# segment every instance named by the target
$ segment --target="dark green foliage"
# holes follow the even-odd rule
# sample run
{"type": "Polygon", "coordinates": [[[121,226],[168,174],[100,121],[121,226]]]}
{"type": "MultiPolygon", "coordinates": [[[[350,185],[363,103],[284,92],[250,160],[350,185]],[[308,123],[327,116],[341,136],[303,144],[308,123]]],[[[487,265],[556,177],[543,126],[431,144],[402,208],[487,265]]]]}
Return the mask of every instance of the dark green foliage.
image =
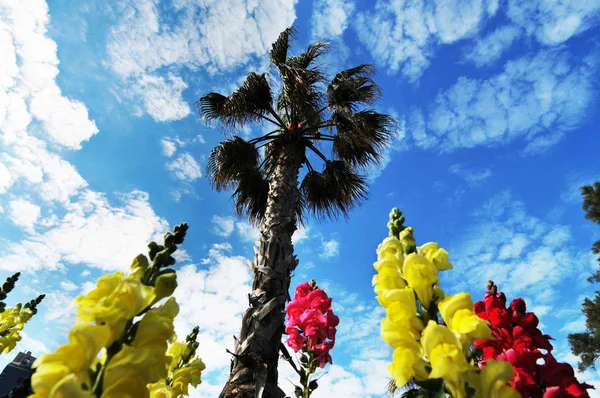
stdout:
{"type": "MultiPolygon", "coordinates": [[[[573,354],[579,356],[580,360],[578,366],[581,372],[589,368],[595,369],[595,363],[600,357],[600,291],[596,291],[595,296],[593,300],[586,298],[582,307],[582,311],[586,318],[586,332],[570,334],[568,338],[573,354]]],[[[586,218],[596,223],[600,224],[600,182],[596,182],[593,187],[589,185],[581,187],[581,191],[583,196],[583,208],[586,218]]],[[[587,280],[591,282],[600,282],[600,269],[587,280]]],[[[593,254],[600,254],[600,241],[596,241],[592,247],[593,254]]]]}

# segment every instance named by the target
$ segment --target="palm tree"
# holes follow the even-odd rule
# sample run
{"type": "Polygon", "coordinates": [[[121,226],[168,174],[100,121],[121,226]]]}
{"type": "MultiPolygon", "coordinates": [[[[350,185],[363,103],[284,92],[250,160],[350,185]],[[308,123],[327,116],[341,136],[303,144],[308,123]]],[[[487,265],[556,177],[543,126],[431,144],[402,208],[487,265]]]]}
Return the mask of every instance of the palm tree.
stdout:
{"type": "Polygon", "coordinates": [[[248,308],[243,317],[239,339],[234,337],[235,343],[229,379],[219,397],[281,397],[285,395],[277,385],[277,365],[284,327],[285,309],[292,272],[297,266],[291,238],[306,211],[321,219],[334,218],[341,214],[347,216],[350,210],[366,198],[367,183],[362,171],[379,161],[382,151],[393,137],[395,122],[391,116],[379,113],[364,107],[374,103],[380,95],[380,89],[372,79],[373,69],[370,65],[362,65],[340,72],[326,86],[324,73],[316,61],[330,48],[326,43],[320,42],[310,45],[306,51],[294,56],[287,56],[294,30],[288,27],[275,41],[270,52],[270,60],[277,73],[274,77],[250,73],[242,85],[229,96],[211,92],[198,101],[200,114],[208,122],[215,121],[227,129],[234,131],[254,122],[269,123],[274,129],[260,137],[248,140],[235,136],[225,140],[212,150],[207,163],[207,173],[217,191],[232,189],[237,215],[245,215],[260,228],[260,237],[253,267],[254,277],[248,308]],[[330,158],[323,154],[325,146],[332,152],[330,158]],[[275,98],[272,86],[279,87],[279,93],[275,98]],[[316,169],[316,161],[323,165],[321,172],[316,169]]]}

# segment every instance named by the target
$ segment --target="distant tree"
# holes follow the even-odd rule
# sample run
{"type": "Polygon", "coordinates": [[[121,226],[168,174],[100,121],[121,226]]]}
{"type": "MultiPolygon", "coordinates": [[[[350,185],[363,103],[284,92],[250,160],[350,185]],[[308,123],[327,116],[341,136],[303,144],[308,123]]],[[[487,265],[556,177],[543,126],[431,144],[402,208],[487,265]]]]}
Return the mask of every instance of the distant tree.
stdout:
{"type": "MultiPolygon", "coordinates": [[[[580,360],[578,366],[580,371],[590,368],[595,369],[595,362],[600,356],[600,291],[596,291],[593,300],[589,298],[585,298],[582,308],[582,312],[586,315],[586,331],[581,333],[573,333],[568,336],[569,341],[573,354],[579,356],[580,360]]],[[[594,222],[600,224],[600,182],[595,182],[594,186],[588,185],[581,187],[581,192],[584,198],[583,205],[583,209],[586,213],[584,217],[594,222]]],[[[587,281],[594,283],[600,282],[600,268],[587,281]]],[[[592,252],[595,254],[600,254],[600,239],[592,245],[592,252]]],[[[598,260],[600,264],[600,256],[598,260]]]]}
{"type": "Polygon", "coordinates": [[[261,228],[259,245],[253,266],[254,276],[249,306],[243,318],[239,337],[236,341],[230,377],[220,397],[258,397],[261,390],[263,397],[282,397],[286,394],[277,386],[277,368],[285,314],[284,310],[292,273],[297,265],[291,238],[304,213],[313,213],[319,218],[330,218],[346,214],[366,197],[368,183],[361,171],[379,161],[394,132],[395,120],[390,116],[368,108],[380,96],[380,89],[372,79],[373,69],[370,65],[361,65],[340,72],[327,84],[325,74],[318,61],[330,46],[321,42],[309,45],[305,52],[290,57],[289,50],[293,29],[286,29],[274,43],[270,52],[270,61],[276,73],[270,76],[250,73],[243,84],[229,96],[211,92],[198,101],[200,113],[205,120],[214,120],[227,129],[238,131],[255,122],[270,124],[272,131],[249,141],[236,135],[220,143],[210,154],[207,164],[207,173],[217,191],[232,189],[236,209],[239,215],[245,214],[261,228]],[[321,145],[332,151],[330,157],[321,145]]]}

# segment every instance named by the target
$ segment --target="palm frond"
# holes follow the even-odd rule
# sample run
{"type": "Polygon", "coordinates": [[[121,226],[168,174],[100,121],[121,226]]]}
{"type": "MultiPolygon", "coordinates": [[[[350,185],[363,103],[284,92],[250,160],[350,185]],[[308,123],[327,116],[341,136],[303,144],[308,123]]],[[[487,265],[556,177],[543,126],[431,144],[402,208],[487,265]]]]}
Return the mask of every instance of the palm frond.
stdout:
{"type": "Polygon", "coordinates": [[[380,161],[383,149],[387,147],[394,136],[396,127],[396,121],[392,116],[375,112],[371,110],[364,110],[352,114],[341,111],[337,111],[333,113],[331,120],[335,126],[337,131],[333,144],[333,151],[339,159],[349,162],[354,166],[364,167],[380,161]]]}
{"type": "Polygon", "coordinates": [[[208,158],[206,168],[207,176],[217,191],[225,190],[233,187],[239,182],[241,177],[249,171],[257,169],[260,156],[255,146],[239,137],[235,135],[233,138],[222,142],[212,150],[208,158]]]}
{"type": "Polygon", "coordinates": [[[325,74],[316,63],[317,59],[329,49],[329,45],[324,42],[321,42],[310,45],[304,53],[288,58],[286,62],[278,67],[279,72],[283,85],[283,91],[284,95],[282,99],[286,104],[295,122],[301,123],[312,118],[311,123],[315,124],[319,123],[318,112],[324,102],[324,95],[318,86],[326,80],[325,74]]]}
{"type": "Polygon", "coordinates": [[[339,72],[327,87],[327,103],[329,107],[348,112],[355,112],[360,104],[373,104],[381,94],[381,90],[372,78],[374,71],[373,65],[363,64],[353,68],[339,72]]]}
{"type": "Polygon", "coordinates": [[[287,58],[287,54],[290,46],[290,39],[295,37],[296,30],[292,27],[288,27],[281,33],[276,41],[272,45],[270,52],[270,57],[271,61],[275,66],[279,66],[285,63],[287,58]]]}
{"type": "Polygon", "coordinates": [[[223,126],[232,128],[241,127],[254,121],[260,121],[268,112],[272,105],[273,100],[269,84],[265,75],[261,75],[251,72],[247,77],[243,84],[233,93],[228,98],[218,93],[210,93],[198,100],[200,115],[208,121],[217,120],[221,122],[223,126]]]}
{"type": "Polygon", "coordinates": [[[336,219],[339,213],[347,217],[349,211],[366,199],[367,193],[367,186],[365,178],[356,172],[356,170],[347,163],[343,161],[328,161],[322,173],[314,171],[310,171],[305,175],[300,189],[304,202],[304,206],[315,215],[318,219],[336,219]]]}
{"type": "Polygon", "coordinates": [[[257,168],[253,170],[249,170],[239,176],[236,188],[232,196],[235,203],[236,214],[241,217],[245,215],[249,218],[250,222],[257,225],[263,220],[266,208],[269,189],[269,182],[257,168]]]}

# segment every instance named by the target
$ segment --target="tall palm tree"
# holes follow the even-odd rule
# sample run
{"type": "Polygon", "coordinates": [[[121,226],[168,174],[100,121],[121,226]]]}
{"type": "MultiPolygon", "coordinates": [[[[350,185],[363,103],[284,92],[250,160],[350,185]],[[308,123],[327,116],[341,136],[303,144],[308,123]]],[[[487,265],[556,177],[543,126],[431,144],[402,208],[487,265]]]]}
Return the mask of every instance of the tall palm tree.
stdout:
{"type": "Polygon", "coordinates": [[[207,173],[217,191],[234,189],[232,197],[238,214],[248,216],[260,229],[260,237],[253,267],[254,275],[248,308],[243,317],[239,338],[234,338],[235,344],[229,378],[221,394],[221,398],[244,397],[281,397],[285,395],[277,385],[277,365],[284,327],[285,309],[292,272],[299,262],[294,255],[291,238],[306,211],[320,219],[334,218],[340,214],[347,216],[349,211],[366,197],[367,183],[361,172],[379,161],[382,151],[393,137],[395,121],[392,117],[364,107],[374,103],[380,95],[380,89],[372,79],[373,69],[370,65],[362,65],[340,72],[326,86],[326,76],[316,61],[330,48],[326,43],[320,42],[310,45],[306,51],[294,56],[287,56],[294,30],[287,28],[275,41],[270,52],[270,60],[277,73],[274,77],[250,73],[243,84],[229,96],[211,92],[198,101],[200,114],[205,120],[218,122],[221,126],[234,131],[255,122],[272,124],[272,130],[260,137],[248,140],[235,136],[225,140],[212,150],[207,163],[207,173]],[[326,148],[332,153],[329,157],[324,154],[326,148]],[[280,89],[275,97],[273,87],[280,89]],[[305,172],[300,183],[301,169],[305,172]],[[317,171],[317,162],[323,166],[317,171]]]}

